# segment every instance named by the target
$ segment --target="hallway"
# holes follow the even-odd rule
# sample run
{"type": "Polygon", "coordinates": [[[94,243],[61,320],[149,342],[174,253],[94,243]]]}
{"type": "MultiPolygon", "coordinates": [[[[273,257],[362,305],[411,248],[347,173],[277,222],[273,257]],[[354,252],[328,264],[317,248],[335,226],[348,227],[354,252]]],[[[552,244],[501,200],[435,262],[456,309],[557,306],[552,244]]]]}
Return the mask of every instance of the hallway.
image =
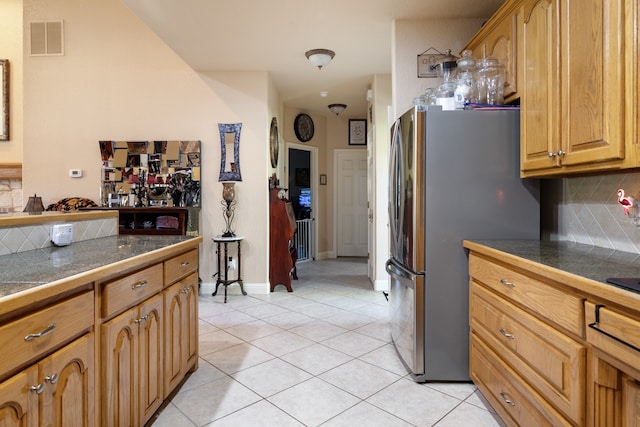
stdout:
{"type": "Polygon", "coordinates": [[[153,427],[212,426],[439,426],[502,426],[472,384],[446,383],[417,384],[408,377],[391,343],[387,315],[387,302],[381,293],[372,291],[366,275],[366,258],[340,258],[298,264],[298,280],[292,283],[294,292],[288,293],[282,285],[269,295],[241,295],[238,286],[230,285],[228,301],[225,305],[222,288],[215,298],[203,292],[199,299],[200,335],[200,354],[199,369],[191,375],[153,423],[153,427]]]}

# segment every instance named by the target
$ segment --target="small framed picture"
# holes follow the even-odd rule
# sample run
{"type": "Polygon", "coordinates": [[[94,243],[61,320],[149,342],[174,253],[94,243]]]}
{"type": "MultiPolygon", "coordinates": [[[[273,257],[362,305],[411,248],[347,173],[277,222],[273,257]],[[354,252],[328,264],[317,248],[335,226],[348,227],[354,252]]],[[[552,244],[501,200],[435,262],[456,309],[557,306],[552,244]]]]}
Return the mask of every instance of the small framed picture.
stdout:
{"type": "Polygon", "coordinates": [[[327,185],[327,175],[325,174],[320,174],[320,185],[327,185]]]}
{"type": "Polygon", "coordinates": [[[367,121],[364,119],[349,119],[349,145],[366,145],[367,141],[367,121]]]}

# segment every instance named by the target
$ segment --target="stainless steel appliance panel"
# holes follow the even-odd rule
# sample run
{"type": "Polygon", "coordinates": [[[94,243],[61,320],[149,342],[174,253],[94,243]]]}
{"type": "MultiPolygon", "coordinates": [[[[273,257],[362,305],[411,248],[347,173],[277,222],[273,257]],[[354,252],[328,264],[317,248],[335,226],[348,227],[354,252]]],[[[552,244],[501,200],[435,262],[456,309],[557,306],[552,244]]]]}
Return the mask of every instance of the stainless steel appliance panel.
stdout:
{"type": "Polygon", "coordinates": [[[424,359],[424,275],[417,275],[390,259],[385,266],[391,278],[390,285],[390,294],[395,295],[390,300],[391,333],[394,338],[395,348],[406,367],[416,375],[424,375],[424,359]]]}
{"type": "Polygon", "coordinates": [[[390,191],[390,215],[393,210],[398,222],[391,230],[391,239],[397,247],[391,251],[391,259],[401,270],[413,273],[402,279],[393,278],[390,293],[392,337],[397,350],[404,362],[411,370],[416,381],[468,381],[468,279],[466,254],[462,246],[463,239],[539,239],[539,184],[537,180],[523,180],[519,178],[519,111],[420,111],[413,109],[403,115],[394,126],[403,132],[392,140],[392,153],[398,163],[391,171],[390,181],[397,183],[396,191],[390,191]],[[412,344],[424,350],[424,367],[420,367],[407,355],[419,353],[420,349],[408,350],[404,332],[410,315],[423,320],[423,335],[412,344]],[[402,284],[408,277],[421,278],[423,293],[422,302],[406,296],[411,286],[402,284]]]}

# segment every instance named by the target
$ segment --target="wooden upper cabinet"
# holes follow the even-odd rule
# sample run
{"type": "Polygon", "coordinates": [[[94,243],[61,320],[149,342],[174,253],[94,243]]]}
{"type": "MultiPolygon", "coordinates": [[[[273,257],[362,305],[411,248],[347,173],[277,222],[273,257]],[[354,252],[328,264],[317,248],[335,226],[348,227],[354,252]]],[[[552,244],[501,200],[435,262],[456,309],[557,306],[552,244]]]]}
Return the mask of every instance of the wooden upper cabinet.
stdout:
{"type": "Polygon", "coordinates": [[[620,33],[624,34],[624,0],[562,0],[560,12],[560,55],[562,79],[561,91],[562,113],[565,123],[562,129],[561,139],[566,142],[566,158],[562,162],[568,165],[591,162],[624,159],[624,103],[625,96],[624,83],[624,43],[620,33]]]}
{"type": "Polygon", "coordinates": [[[505,68],[505,81],[504,96],[506,103],[518,98],[517,49],[517,6],[520,0],[512,2],[506,2],[483,27],[467,45],[464,49],[472,51],[475,58],[479,60],[484,57],[496,57],[505,68]]]}
{"type": "Polygon", "coordinates": [[[522,3],[519,30],[521,34],[519,55],[521,83],[521,162],[522,176],[549,176],[592,171],[633,167],[633,159],[626,157],[625,123],[626,107],[626,79],[632,78],[625,74],[625,40],[633,37],[626,31],[625,4],[633,0],[526,0],[522,3]]]}
{"type": "Polygon", "coordinates": [[[519,14],[518,37],[520,41],[518,53],[518,65],[522,83],[520,88],[521,118],[520,128],[521,136],[521,167],[523,171],[528,171],[559,166],[558,156],[548,155],[557,151],[555,147],[559,138],[557,117],[559,113],[558,71],[553,48],[557,43],[557,35],[554,24],[555,0],[528,0],[523,3],[519,14]]]}

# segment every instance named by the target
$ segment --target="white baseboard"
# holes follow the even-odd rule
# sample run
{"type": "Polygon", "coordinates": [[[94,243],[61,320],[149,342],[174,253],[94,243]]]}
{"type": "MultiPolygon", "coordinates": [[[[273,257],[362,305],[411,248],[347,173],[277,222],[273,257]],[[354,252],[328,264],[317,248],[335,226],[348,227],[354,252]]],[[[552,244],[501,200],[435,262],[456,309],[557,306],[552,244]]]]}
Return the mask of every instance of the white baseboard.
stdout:
{"type": "MultiPolygon", "coordinates": [[[[244,282],[243,285],[244,290],[250,295],[264,295],[270,293],[270,287],[269,283],[250,283],[244,282]]],[[[201,294],[206,295],[210,295],[214,292],[215,288],[215,282],[202,282],[200,289],[201,294]]],[[[232,284],[228,286],[228,291],[235,288],[239,288],[239,284],[232,284]]],[[[221,285],[218,290],[220,292],[225,292],[221,285]]]]}
{"type": "Polygon", "coordinates": [[[379,279],[374,281],[374,290],[377,291],[389,291],[389,281],[388,277],[384,279],[379,279]]]}
{"type": "Polygon", "coordinates": [[[337,258],[337,257],[334,251],[324,251],[326,252],[321,252],[316,255],[315,259],[318,260],[332,259],[337,258]]]}

